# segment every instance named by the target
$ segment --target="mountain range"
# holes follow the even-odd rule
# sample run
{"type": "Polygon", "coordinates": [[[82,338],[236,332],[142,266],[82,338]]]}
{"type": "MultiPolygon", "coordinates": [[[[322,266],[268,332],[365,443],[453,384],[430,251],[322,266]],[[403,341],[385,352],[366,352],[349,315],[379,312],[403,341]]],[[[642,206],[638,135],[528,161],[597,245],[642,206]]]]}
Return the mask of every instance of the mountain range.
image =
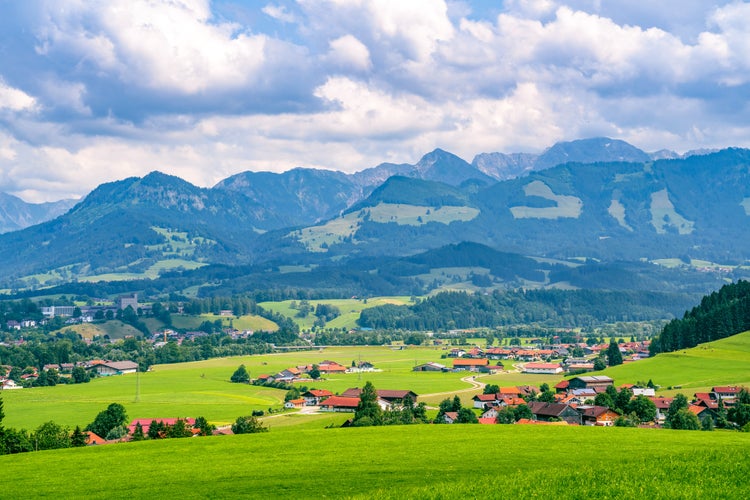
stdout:
{"type": "Polygon", "coordinates": [[[199,188],[179,178],[159,173],[102,184],[65,214],[41,224],[0,235],[0,282],[10,289],[42,287],[77,280],[111,280],[183,275],[217,277],[211,269],[221,266],[236,281],[244,272],[247,287],[269,270],[278,271],[271,281],[278,286],[296,286],[315,281],[388,279],[416,293],[454,280],[471,282],[476,286],[540,286],[662,288],[703,290],[746,273],[750,252],[743,243],[750,237],[750,150],[732,149],[683,156],[662,151],[651,155],[620,140],[598,138],[557,144],[539,155],[494,153],[478,155],[471,164],[444,150],[434,150],[415,164],[383,164],[354,174],[299,168],[282,173],[246,172],[229,177],[212,188],[199,188]],[[449,278],[434,269],[462,267],[449,278]],[[426,255],[431,265],[413,259],[426,255]]]}

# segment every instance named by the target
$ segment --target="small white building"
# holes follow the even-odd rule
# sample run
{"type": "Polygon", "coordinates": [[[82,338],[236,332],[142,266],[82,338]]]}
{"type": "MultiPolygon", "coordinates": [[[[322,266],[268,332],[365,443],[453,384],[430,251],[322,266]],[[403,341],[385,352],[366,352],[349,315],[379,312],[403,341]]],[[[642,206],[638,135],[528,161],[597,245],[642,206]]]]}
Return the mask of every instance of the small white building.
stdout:
{"type": "Polygon", "coordinates": [[[562,366],[558,363],[526,363],[523,367],[523,373],[538,374],[550,374],[555,375],[563,372],[562,366]]]}

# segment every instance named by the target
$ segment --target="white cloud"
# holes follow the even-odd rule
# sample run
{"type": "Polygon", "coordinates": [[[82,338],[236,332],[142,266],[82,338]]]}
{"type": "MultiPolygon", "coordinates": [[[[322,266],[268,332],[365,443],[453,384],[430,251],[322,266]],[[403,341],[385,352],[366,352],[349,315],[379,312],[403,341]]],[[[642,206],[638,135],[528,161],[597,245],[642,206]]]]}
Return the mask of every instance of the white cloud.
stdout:
{"type": "Polygon", "coordinates": [[[37,105],[36,99],[19,89],[8,86],[0,77],[0,110],[6,109],[12,111],[31,111],[35,109],[37,105]]]}
{"type": "Polygon", "coordinates": [[[328,58],[332,63],[341,67],[364,71],[371,69],[372,65],[369,51],[365,45],[355,37],[351,35],[346,35],[330,41],[330,49],[328,58]]]}
{"type": "Polygon", "coordinates": [[[282,5],[277,5],[269,4],[262,8],[262,12],[274,19],[284,22],[289,23],[293,23],[298,22],[297,18],[286,7],[282,5]]]}

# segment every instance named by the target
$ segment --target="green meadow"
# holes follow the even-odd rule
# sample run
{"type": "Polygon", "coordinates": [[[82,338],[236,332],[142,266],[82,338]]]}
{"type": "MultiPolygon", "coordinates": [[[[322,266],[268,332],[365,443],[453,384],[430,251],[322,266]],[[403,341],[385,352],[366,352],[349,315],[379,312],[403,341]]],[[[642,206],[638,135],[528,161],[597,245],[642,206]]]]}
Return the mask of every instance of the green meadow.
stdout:
{"type": "MultiPolygon", "coordinates": [[[[63,385],[3,392],[6,417],[4,422],[7,426],[31,429],[49,420],[68,426],[85,425],[112,402],[124,404],[130,418],[185,417],[203,416],[213,423],[231,423],[237,416],[249,414],[253,410],[280,409],[286,391],[229,382],[230,375],[242,363],[254,378],[262,374],[273,374],[292,366],[312,364],[331,359],[346,366],[357,360],[371,361],[380,371],[357,374],[324,375],[321,380],[305,382],[299,384],[339,393],[351,387],[361,387],[368,380],[381,389],[409,389],[421,394],[464,390],[472,386],[460,380],[466,373],[412,372],[412,366],[430,361],[442,362],[449,366],[450,359],[441,360],[442,348],[410,348],[398,351],[387,347],[341,347],[298,352],[213,359],[204,361],[154,366],[149,372],[93,379],[89,384],[63,385]]],[[[465,393],[464,397],[470,398],[473,393],[465,393]]],[[[529,378],[529,384],[537,379],[529,378]]]]}
{"type": "Polygon", "coordinates": [[[750,487],[750,434],[739,433],[581,427],[446,425],[419,425],[374,428],[274,430],[261,434],[153,441],[0,456],[0,467],[10,480],[3,482],[1,497],[8,498],[332,498],[410,498],[431,499],[520,497],[527,498],[746,498],[750,487]]]}
{"type": "Polygon", "coordinates": [[[656,384],[660,385],[663,390],[672,387],[671,393],[682,392],[690,396],[696,392],[701,392],[714,386],[725,385],[742,385],[750,387],[750,331],[727,338],[700,345],[694,348],[661,354],[655,357],[610,368],[601,373],[611,376],[618,384],[652,380],[656,384]]]}
{"type": "MultiPolygon", "coordinates": [[[[457,393],[465,404],[470,404],[471,397],[479,391],[463,380],[469,373],[413,372],[412,367],[432,360],[451,367],[451,359],[441,359],[448,347],[410,347],[400,350],[381,346],[359,347],[335,347],[275,354],[214,359],[205,361],[155,366],[147,373],[101,378],[85,384],[38,388],[3,392],[7,426],[32,429],[49,420],[68,426],[85,425],[112,402],[124,404],[130,418],[183,417],[203,416],[217,424],[231,423],[237,417],[258,410],[278,409],[282,408],[285,391],[281,390],[227,382],[239,364],[244,364],[253,378],[263,374],[274,374],[288,367],[319,363],[328,359],[349,367],[356,361],[370,361],[379,371],[360,373],[324,375],[321,380],[302,382],[298,384],[339,393],[351,387],[361,387],[369,380],[379,389],[410,389],[420,395],[420,400],[435,405],[445,398],[457,393]]],[[[691,349],[611,368],[600,373],[612,376],[617,384],[651,380],[662,387],[660,394],[669,395],[679,392],[691,395],[716,385],[750,385],[750,331],[742,334],[691,349]]],[[[553,384],[561,381],[562,376],[530,375],[514,372],[511,362],[505,362],[508,372],[490,376],[478,376],[479,381],[503,386],[553,384]]],[[[300,426],[323,427],[330,421],[316,423],[316,418],[287,413],[282,416],[267,417],[269,425],[283,427],[300,426]]]]}
{"type": "MultiPolygon", "coordinates": [[[[313,300],[307,301],[314,308],[319,304],[330,304],[339,308],[341,315],[326,324],[326,328],[343,328],[348,329],[355,328],[362,310],[369,308],[387,304],[406,305],[411,303],[409,297],[375,297],[377,298],[359,299],[355,298],[349,299],[335,299],[313,300]]],[[[298,310],[290,307],[293,301],[263,302],[257,304],[266,310],[275,312],[293,319],[304,331],[312,328],[317,318],[312,313],[303,318],[297,317],[298,310]]]]}

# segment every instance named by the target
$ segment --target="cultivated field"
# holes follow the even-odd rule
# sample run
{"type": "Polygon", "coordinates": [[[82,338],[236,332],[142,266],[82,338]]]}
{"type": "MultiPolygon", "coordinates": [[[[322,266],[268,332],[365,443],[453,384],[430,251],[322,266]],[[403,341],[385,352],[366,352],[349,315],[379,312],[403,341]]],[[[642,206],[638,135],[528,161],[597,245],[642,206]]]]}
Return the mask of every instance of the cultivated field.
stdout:
{"type": "Polygon", "coordinates": [[[746,498],[750,487],[750,434],[732,432],[660,431],[637,429],[578,427],[447,425],[419,425],[394,427],[277,431],[261,434],[152,441],[34,453],[0,457],[0,467],[10,480],[3,482],[3,498],[338,498],[556,498],[746,498]]]}

